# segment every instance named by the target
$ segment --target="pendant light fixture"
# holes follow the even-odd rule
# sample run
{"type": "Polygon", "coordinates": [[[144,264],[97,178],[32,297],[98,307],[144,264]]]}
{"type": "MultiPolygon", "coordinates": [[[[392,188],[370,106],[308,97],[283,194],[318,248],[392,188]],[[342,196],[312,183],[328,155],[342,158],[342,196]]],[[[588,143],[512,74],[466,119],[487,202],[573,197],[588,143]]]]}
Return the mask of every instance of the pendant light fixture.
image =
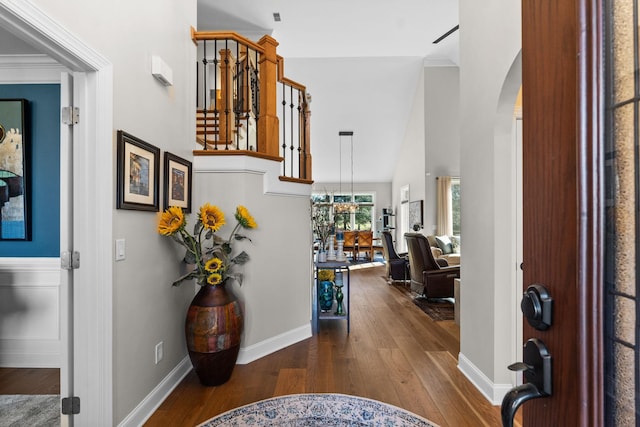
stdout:
{"type": "Polygon", "coordinates": [[[337,213],[355,213],[358,207],[354,200],[353,183],[353,131],[339,131],[340,161],[339,192],[341,196],[343,195],[342,190],[342,174],[343,152],[343,144],[346,139],[349,146],[350,154],[349,158],[350,162],[351,181],[351,199],[347,202],[342,202],[334,203],[334,211],[337,213]],[[348,139],[344,138],[348,136],[348,139]]]}

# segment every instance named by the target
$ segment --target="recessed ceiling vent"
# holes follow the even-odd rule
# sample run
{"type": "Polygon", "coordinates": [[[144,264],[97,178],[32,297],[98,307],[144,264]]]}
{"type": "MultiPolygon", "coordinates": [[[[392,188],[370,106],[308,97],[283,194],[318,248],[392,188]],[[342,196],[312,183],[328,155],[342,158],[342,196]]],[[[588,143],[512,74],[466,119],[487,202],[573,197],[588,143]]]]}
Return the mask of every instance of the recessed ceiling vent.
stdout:
{"type": "Polygon", "coordinates": [[[274,11],[273,16],[275,22],[280,22],[281,20],[280,14],[279,12],[275,12],[274,11]]]}

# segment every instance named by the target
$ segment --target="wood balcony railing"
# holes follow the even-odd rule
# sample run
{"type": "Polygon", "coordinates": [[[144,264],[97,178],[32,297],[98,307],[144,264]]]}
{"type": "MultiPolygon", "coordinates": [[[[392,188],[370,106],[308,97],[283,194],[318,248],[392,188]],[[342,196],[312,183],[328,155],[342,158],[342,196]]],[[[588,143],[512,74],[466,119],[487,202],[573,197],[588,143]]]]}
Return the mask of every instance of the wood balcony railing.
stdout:
{"type": "Polygon", "coordinates": [[[256,43],[233,32],[204,32],[192,30],[192,39],[198,48],[196,103],[196,142],[201,148],[194,150],[194,155],[244,155],[260,157],[281,163],[281,180],[308,183],[312,183],[312,170],[310,144],[310,112],[306,87],[284,76],[284,60],[275,52],[278,45],[276,40],[266,35],[256,43]]]}

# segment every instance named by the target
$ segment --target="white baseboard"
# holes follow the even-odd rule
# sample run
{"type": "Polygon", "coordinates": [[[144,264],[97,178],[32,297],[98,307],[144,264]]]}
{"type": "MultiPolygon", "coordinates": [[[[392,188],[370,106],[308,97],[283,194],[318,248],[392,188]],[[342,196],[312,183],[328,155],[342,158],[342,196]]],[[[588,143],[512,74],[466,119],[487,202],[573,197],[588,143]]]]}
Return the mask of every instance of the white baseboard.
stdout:
{"type": "Polygon", "coordinates": [[[459,353],[458,360],[458,368],[491,403],[493,406],[500,406],[504,395],[512,388],[512,384],[495,384],[480,370],[468,359],[461,353],[459,353]]]}
{"type": "Polygon", "coordinates": [[[118,427],[138,427],[143,425],[151,416],[187,374],[191,371],[192,367],[189,357],[187,355],[136,407],[132,412],[127,415],[118,425],[118,427]]]}
{"type": "Polygon", "coordinates": [[[9,368],[59,368],[61,363],[60,340],[49,340],[27,339],[23,340],[7,339],[0,339],[0,367],[9,368]]]}
{"type": "MultiPolygon", "coordinates": [[[[118,427],[137,427],[143,425],[182,380],[192,369],[191,361],[187,355],[145,398],[118,425],[118,427]]],[[[300,341],[311,337],[311,324],[298,328],[245,348],[241,348],[237,362],[239,364],[246,364],[300,341]]]]}
{"type": "Polygon", "coordinates": [[[241,348],[239,354],[237,362],[239,364],[247,364],[274,352],[306,339],[312,336],[311,327],[310,324],[292,330],[247,347],[241,348]]]}

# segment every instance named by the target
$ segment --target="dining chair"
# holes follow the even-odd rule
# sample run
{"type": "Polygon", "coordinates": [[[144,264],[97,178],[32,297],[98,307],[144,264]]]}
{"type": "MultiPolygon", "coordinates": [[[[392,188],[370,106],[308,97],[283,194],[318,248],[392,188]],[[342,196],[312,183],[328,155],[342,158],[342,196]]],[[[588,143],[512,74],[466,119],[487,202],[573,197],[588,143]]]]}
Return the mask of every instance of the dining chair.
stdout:
{"type": "Polygon", "coordinates": [[[351,253],[351,257],[355,260],[356,258],[355,253],[356,255],[356,249],[357,245],[356,238],[357,235],[355,231],[347,230],[343,232],[344,237],[344,241],[343,250],[346,254],[351,253]]]}
{"type": "Polygon", "coordinates": [[[357,257],[359,257],[361,252],[364,252],[366,257],[369,261],[373,261],[373,232],[370,230],[358,231],[357,246],[357,257]]]}

